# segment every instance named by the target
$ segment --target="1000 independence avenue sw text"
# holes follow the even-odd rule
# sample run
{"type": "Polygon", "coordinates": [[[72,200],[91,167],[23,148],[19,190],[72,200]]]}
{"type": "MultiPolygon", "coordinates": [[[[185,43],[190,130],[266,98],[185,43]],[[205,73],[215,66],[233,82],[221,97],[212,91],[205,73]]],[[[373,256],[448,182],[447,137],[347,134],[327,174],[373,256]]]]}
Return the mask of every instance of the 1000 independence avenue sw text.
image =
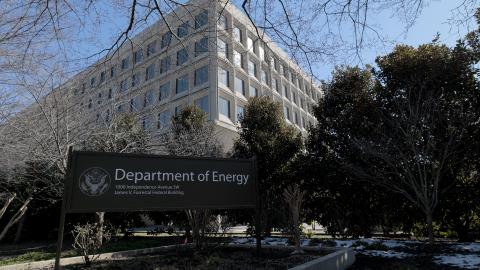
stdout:
{"type": "Polygon", "coordinates": [[[149,181],[174,182],[205,182],[230,183],[240,185],[247,185],[249,178],[249,174],[233,174],[221,173],[217,171],[210,171],[208,170],[203,173],[185,172],[163,172],[159,171],[151,172],[128,171],[118,168],[115,171],[115,181],[120,181],[124,180],[128,181],[132,181],[136,184],[141,182],[144,183],[149,181]]]}

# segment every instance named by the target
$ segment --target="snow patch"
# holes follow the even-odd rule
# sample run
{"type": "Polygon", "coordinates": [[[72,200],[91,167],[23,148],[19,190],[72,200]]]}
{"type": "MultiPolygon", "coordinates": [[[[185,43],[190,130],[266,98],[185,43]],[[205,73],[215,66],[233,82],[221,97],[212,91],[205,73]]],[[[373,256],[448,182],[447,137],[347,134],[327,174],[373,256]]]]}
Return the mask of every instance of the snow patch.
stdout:
{"type": "Polygon", "coordinates": [[[444,264],[452,266],[455,266],[464,269],[479,269],[480,267],[480,256],[472,254],[468,255],[459,254],[455,254],[453,255],[445,255],[435,256],[433,260],[434,260],[435,263],[440,264],[444,264]]]}
{"type": "Polygon", "coordinates": [[[470,243],[468,244],[455,244],[454,249],[459,251],[474,252],[480,252],[480,243],[470,243]]]}
{"type": "Polygon", "coordinates": [[[386,251],[376,250],[364,250],[359,253],[361,253],[368,256],[372,256],[390,258],[396,258],[401,259],[406,258],[412,256],[412,254],[410,254],[402,252],[398,252],[390,250],[386,251]]]}

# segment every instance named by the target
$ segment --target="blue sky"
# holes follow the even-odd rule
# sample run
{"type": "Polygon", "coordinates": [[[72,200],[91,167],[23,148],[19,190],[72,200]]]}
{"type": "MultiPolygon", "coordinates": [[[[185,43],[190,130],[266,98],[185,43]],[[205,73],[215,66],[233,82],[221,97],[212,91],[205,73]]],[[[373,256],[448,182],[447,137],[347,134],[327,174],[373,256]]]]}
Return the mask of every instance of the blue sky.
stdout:
{"type": "MultiPolygon", "coordinates": [[[[317,78],[325,80],[329,79],[332,71],[336,65],[357,65],[362,66],[366,64],[374,64],[375,57],[379,55],[384,55],[391,51],[395,44],[401,43],[415,46],[430,42],[440,32],[440,42],[453,46],[458,38],[463,37],[470,29],[465,26],[459,28],[447,22],[452,18],[452,11],[462,2],[459,0],[434,0],[424,7],[420,16],[409,30],[405,33],[405,25],[396,14],[392,14],[393,10],[385,10],[378,14],[369,13],[369,25],[377,29],[382,36],[389,40],[389,42],[381,45],[375,46],[370,45],[361,51],[361,61],[355,57],[343,57],[343,59],[335,59],[335,61],[328,59],[313,65],[313,72],[317,78]]],[[[99,20],[101,21],[101,29],[97,29],[93,26],[86,25],[75,34],[78,36],[78,43],[71,49],[71,53],[77,56],[78,58],[88,56],[96,53],[100,50],[111,46],[113,40],[117,38],[119,33],[127,26],[129,15],[128,10],[123,7],[122,12],[118,12],[118,7],[112,6],[107,2],[100,2],[99,20]],[[90,40],[85,40],[81,37],[91,36],[91,31],[99,31],[97,37],[102,37],[94,42],[90,40]]],[[[74,74],[93,61],[96,57],[84,61],[78,61],[78,63],[71,63],[76,66],[74,74]]],[[[154,17],[147,23],[151,23],[158,18],[154,17]]],[[[475,27],[474,23],[470,23],[470,27],[475,27]]],[[[366,35],[372,35],[371,32],[366,35]]],[[[239,1],[233,0],[234,3],[239,1]]]]}
{"type": "MultiPolygon", "coordinates": [[[[461,1],[449,0],[436,0],[425,6],[420,16],[414,25],[405,33],[405,26],[398,17],[392,16],[391,11],[384,12],[372,17],[371,24],[376,25],[383,34],[397,43],[415,46],[426,43],[431,42],[438,32],[440,35],[440,42],[450,46],[454,46],[457,40],[473,29],[468,29],[468,26],[457,27],[448,21],[452,16],[452,11],[459,5],[461,1]]],[[[346,64],[363,66],[363,64],[373,64],[377,55],[384,55],[392,51],[393,45],[378,48],[366,49],[362,52],[362,57],[363,63],[355,60],[345,63],[336,63],[339,64],[346,64]]],[[[317,76],[323,79],[329,79],[335,63],[326,63],[321,67],[316,67],[315,72],[317,76]]],[[[470,28],[475,27],[474,23],[470,21],[470,28]]]]}

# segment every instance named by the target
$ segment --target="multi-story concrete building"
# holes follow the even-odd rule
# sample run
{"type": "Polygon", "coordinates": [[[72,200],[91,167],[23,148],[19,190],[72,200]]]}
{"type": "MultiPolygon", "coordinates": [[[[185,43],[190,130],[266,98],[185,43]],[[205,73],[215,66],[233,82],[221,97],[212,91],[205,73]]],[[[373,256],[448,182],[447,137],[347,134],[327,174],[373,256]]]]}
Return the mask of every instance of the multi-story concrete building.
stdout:
{"type": "Polygon", "coordinates": [[[231,147],[233,139],[237,133],[237,121],[250,97],[264,95],[282,104],[286,121],[304,133],[308,124],[313,124],[315,120],[311,114],[312,105],[320,95],[320,89],[313,84],[311,78],[304,72],[277,46],[266,36],[259,38],[255,29],[246,15],[233,5],[213,0],[193,0],[171,12],[164,20],[157,22],[121,46],[113,56],[108,56],[74,77],[67,84],[72,91],[71,100],[77,108],[79,119],[85,122],[85,126],[97,124],[102,121],[110,121],[113,114],[128,112],[138,113],[143,127],[151,132],[160,132],[169,126],[171,116],[177,113],[185,106],[195,104],[207,113],[210,121],[214,122],[217,128],[219,137],[227,149],[231,147]]]}

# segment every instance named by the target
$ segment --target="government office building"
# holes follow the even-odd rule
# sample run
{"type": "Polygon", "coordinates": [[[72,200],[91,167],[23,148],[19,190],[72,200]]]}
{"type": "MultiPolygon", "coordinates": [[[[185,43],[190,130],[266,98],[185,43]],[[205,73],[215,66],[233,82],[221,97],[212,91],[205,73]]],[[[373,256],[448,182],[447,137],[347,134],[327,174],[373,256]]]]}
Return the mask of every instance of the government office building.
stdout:
{"type": "Polygon", "coordinates": [[[315,120],[311,113],[312,107],[321,94],[320,88],[312,84],[312,79],[288,58],[287,54],[278,47],[266,36],[259,39],[253,26],[247,16],[232,4],[213,0],[192,0],[170,13],[166,18],[166,22],[160,20],[134,37],[131,42],[124,43],[113,56],[106,57],[77,75],[65,84],[71,91],[69,98],[75,107],[76,114],[88,127],[111,121],[113,116],[127,112],[137,114],[144,129],[151,133],[160,133],[169,128],[171,117],[182,110],[186,105],[196,105],[206,112],[209,120],[215,124],[218,137],[226,149],[230,149],[237,134],[238,118],[243,112],[249,97],[265,95],[283,106],[285,121],[305,134],[308,124],[314,124],[315,120]]]}

